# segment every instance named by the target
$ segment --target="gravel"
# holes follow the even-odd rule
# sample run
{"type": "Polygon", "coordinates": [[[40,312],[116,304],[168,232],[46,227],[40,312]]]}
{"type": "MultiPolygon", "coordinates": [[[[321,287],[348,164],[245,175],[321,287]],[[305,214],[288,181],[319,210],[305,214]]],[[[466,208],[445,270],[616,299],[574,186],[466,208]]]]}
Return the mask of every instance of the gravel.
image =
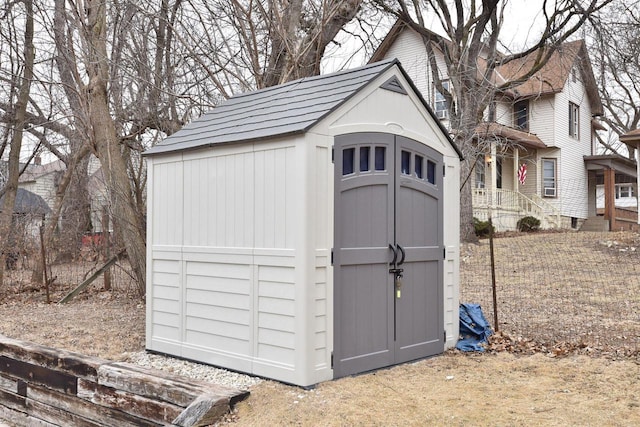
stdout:
{"type": "Polygon", "coordinates": [[[143,352],[136,352],[126,354],[126,361],[137,365],[161,370],[173,374],[214,383],[220,385],[243,390],[247,390],[263,381],[260,378],[207,365],[176,358],[143,352]]]}

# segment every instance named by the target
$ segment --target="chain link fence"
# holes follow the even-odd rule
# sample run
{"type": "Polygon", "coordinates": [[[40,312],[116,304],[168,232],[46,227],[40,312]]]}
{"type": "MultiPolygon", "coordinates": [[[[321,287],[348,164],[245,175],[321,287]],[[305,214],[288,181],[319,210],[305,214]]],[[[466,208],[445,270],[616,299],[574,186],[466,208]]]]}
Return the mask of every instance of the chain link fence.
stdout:
{"type": "Polygon", "coordinates": [[[559,231],[528,233],[501,233],[494,238],[495,279],[497,306],[494,312],[489,238],[483,239],[477,244],[463,244],[461,248],[461,302],[480,304],[486,317],[495,329],[494,315],[498,318],[498,330],[510,338],[511,343],[525,343],[534,350],[555,352],[574,351],[590,354],[640,358],[640,235],[632,232],[593,232],[559,231]]]}
{"type": "Polygon", "coordinates": [[[93,290],[110,290],[122,293],[131,293],[132,297],[140,298],[135,280],[132,275],[130,265],[121,251],[122,244],[115,242],[112,233],[89,233],[68,236],[63,240],[55,239],[52,245],[43,247],[40,235],[34,232],[35,228],[28,232],[19,234],[5,257],[3,292],[32,292],[36,295],[50,293],[50,302],[58,302],[60,298],[84,283],[93,290]],[[43,252],[46,262],[43,264],[43,252]]]}

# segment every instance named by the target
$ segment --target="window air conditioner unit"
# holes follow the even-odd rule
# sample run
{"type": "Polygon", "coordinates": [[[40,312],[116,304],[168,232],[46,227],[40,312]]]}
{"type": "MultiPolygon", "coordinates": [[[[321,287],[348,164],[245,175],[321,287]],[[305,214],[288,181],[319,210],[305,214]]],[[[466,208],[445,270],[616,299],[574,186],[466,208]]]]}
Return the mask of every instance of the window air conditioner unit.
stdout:
{"type": "Polygon", "coordinates": [[[556,189],[552,187],[548,187],[550,188],[544,188],[544,196],[547,197],[555,197],[556,195],[556,189]]]}

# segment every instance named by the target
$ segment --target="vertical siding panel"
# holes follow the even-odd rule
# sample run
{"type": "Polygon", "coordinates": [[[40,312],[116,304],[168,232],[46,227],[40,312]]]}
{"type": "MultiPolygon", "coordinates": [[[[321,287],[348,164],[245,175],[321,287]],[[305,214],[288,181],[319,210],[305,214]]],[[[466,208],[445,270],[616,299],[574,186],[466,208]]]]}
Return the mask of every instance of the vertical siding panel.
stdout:
{"type": "Polygon", "coordinates": [[[316,172],[315,176],[316,182],[316,187],[313,210],[316,216],[315,227],[315,234],[314,238],[316,243],[316,249],[327,249],[329,246],[329,223],[327,205],[327,200],[332,197],[333,192],[329,193],[329,149],[326,147],[316,147],[315,160],[316,158],[316,172]]]}
{"type": "Polygon", "coordinates": [[[216,177],[217,187],[216,210],[216,218],[217,220],[215,225],[216,233],[215,232],[216,238],[215,246],[224,246],[225,226],[225,218],[226,220],[224,201],[226,190],[226,177],[224,167],[224,158],[216,157],[216,177]]]}
{"type": "Polygon", "coordinates": [[[228,156],[221,157],[222,158],[225,175],[225,194],[223,202],[224,208],[224,221],[225,225],[224,230],[225,232],[223,246],[228,247],[233,246],[235,226],[233,207],[234,207],[234,194],[236,190],[235,176],[233,169],[233,159],[228,156]]]}
{"type": "Polygon", "coordinates": [[[162,187],[165,188],[168,178],[164,165],[155,163],[153,164],[155,180],[152,187],[152,214],[154,217],[151,225],[152,227],[151,232],[152,236],[151,240],[153,244],[157,244],[161,243],[160,228],[160,224],[167,225],[167,211],[163,209],[162,201],[165,200],[158,197],[158,188],[162,187]]]}
{"type": "Polygon", "coordinates": [[[294,166],[293,164],[288,164],[286,154],[288,149],[277,149],[274,154],[274,186],[273,190],[274,198],[274,238],[273,247],[278,248],[282,248],[286,247],[287,222],[286,213],[286,203],[289,198],[289,194],[287,190],[286,176],[288,169],[294,166]]]}
{"type": "Polygon", "coordinates": [[[202,177],[204,182],[204,190],[201,196],[203,205],[204,213],[201,223],[201,228],[200,232],[202,236],[204,246],[211,246],[212,224],[215,220],[213,217],[214,212],[212,209],[213,205],[212,200],[212,196],[215,191],[215,184],[213,181],[213,172],[212,170],[213,158],[208,158],[204,160],[204,169],[202,173],[202,177]]]}
{"type": "Polygon", "coordinates": [[[158,178],[153,188],[154,195],[152,200],[155,218],[153,222],[153,243],[156,245],[176,245],[182,243],[182,233],[183,221],[182,223],[183,195],[181,189],[183,180],[182,173],[182,165],[177,162],[172,163],[154,164],[155,172],[158,178]]]}
{"type": "Polygon", "coordinates": [[[194,176],[194,169],[196,168],[197,162],[193,160],[185,162],[185,183],[183,193],[185,196],[185,201],[183,206],[185,222],[184,224],[185,236],[185,245],[190,246],[195,245],[194,238],[194,216],[196,209],[193,202],[198,198],[193,196],[195,196],[197,181],[197,177],[194,176]]]}
{"type": "Polygon", "coordinates": [[[264,247],[273,248],[275,241],[275,196],[274,192],[275,188],[275,175],[274,171],[275,165],[275,156],[273,150],[265,151],[265,174],[264,178],[265,182],[265,198],[264,221],[265,226],[264,231],[265,238],[264,247]]]}
{"type": "Polygon", "coordinates": [[[266,247],[265,240],[265,215],[264,217],[266,199],[265,190],[265,156],[264,151],[256,151],[254,155],[254,167],[255,173],[254,177],[255,187],[255,202],[254,213],[255,235],[255,247],[260,248],[266,247]]]}
{"type": "Polygon", "coordinates": [[[244,187],[245,187],[243,203],[244,205],[243,212],[243,230],[244,234],[242,246],[247,247],[254,247],[254,220],[253,222],[255,189],[253,184],[255,180],[254,176],[255,172],[254,167],[254,153],[245,153],[243,156],[243,174],[245,177],[244,187]]]}
{"type": "MultiPolygon", "coordinates": [[[[286,239],[284,244],[286,248],[295,248],[296,226],[295,215],[296,217],[296,207],[295,186],[297,181],[296,172],[297,168],[295,162],[296,154],[294,146],[286,149],[286,158],[287,165],[285,181],[285,190],[287,195],[286,204],[283,208],[285,209],[285,215],[287,219],[286,226],[286,239]]],[[[317,175],[322,179],[323,179],[323,175],[317,175]]]]}
{"type": "Polygon", "coordinates": [[[207,167],[208,158],[198,159],[198,174],[197,178],[198,182],[198,192],[195,194],[198,201],[197,224],[196,233],[198,237],[198,246],[206,246],[207,242],[207,219],[208,215],[207,210],[208,205],[207,200],[208,185],[207,178],[207,167]]]}

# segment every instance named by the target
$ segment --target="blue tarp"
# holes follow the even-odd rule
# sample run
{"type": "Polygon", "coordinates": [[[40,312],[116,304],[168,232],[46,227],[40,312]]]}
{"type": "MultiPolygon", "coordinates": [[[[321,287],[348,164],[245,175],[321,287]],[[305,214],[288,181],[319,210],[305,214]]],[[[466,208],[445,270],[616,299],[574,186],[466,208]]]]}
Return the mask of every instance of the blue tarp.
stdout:
{"type": "Polygon", "coordinates": [[[488,343],[487,339],[492,333],[490,326],[483,314],[480,304],[460,304],[459,312],[460,322],[460,338],[456,346],[456,348],[462,351],[484,351],[485,347],[488,343]]]}

